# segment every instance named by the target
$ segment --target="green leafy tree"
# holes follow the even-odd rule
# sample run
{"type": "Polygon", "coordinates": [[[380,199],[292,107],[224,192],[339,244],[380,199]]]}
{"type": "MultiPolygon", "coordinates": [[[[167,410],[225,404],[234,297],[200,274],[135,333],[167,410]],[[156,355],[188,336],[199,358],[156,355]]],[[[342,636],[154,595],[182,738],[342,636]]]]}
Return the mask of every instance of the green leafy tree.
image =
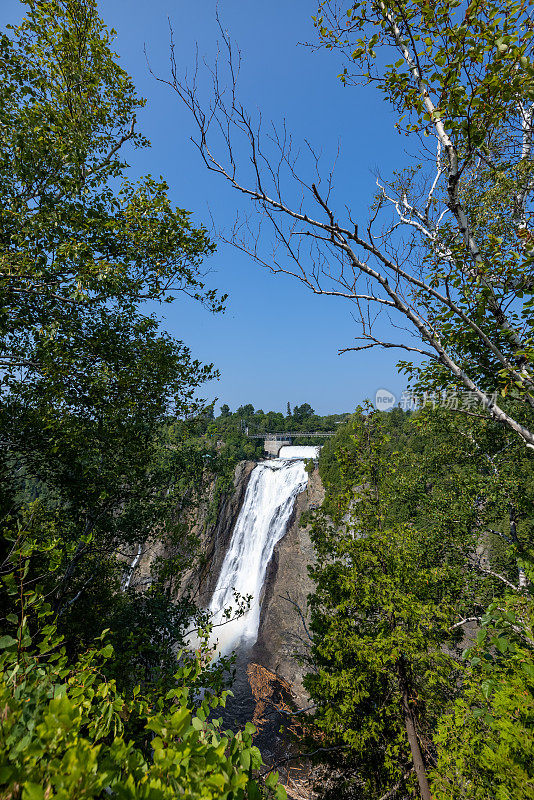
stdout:
{"type": "MultiPolygon", "coordinates": [[[[34,578],[44,575],[43,584],[73,653],[84,647],[122,603],[118,590],[125,579],[116,552],[129,558],[156,529],[175,553],[176,580],[181,566],[194,559],[194,544],[182,522],[202,488],[208,468],[184,423],[170,428],[169,420],[203,408],[194,401],[199,387],[215,370],[196,361],[186,346],[160,330],[157,318],[146,313],[146,301],[170,302],[177,293],[192,297],[214,311],[221,311],[223,300],[202,281],[202,260],[214,250],[203,228],[193,226],[188,212],[171,205],[165,181],[149,176],[133,183],[129,178],[127,158],[149,142],[137,131],[137,116],[144,104],[111,48],[114,34],[105,27],[92,0],[28,0],[22,24],[7,28],[0,37],[0,61],[4,78],[0,92],[0,285],[0,365],[3,373],[0,424],[2,435],[0,510],[4,533],[0,556],[7,557],[23,528],[42,543],[55,542],[35,556],[28,568],[34,578]]],[[[155,586],[161,605],[171,587],[155,586]]],[[[0,600],[5,611],[9,611],[9,599],[3,591],[0,600]]]]}
{"type": "Polygon", "coordinates": [[[281,413],[271,411],[264,415],[264,427],[263,429],[267,432],[279,432],[283,431],[285,426],[286,420],[282,413],[281,413]]]}
{"type": "MultiPolygon", "coordinates": [[[[0,790],[7,796],[30,800],[88,798],[171,798],[186,796],[192,800],[268,800],[284,800],[286,794],[273,772],[262,786],[252,775],[262,764],[260,753],[252,743],[253,726],[248,723],[244,731],[236,734],[221,729],[221,721],[213,718],[215,710],[225,705],[226,696],[207,692],[201,697],[201,687],[206,685],[205,652],[181,657],[172,689],[147,701],[137,686],[125,695],[118,691],[115,680],[106,678],[106,665],[113,655],[112,645],[104,642],[105,634],[74,663],[69,663],[62,641],[50,619],[52,609],[43,602],[40,592],[19,590],[17,573],[9,572],[3,578],[19,598],[17,613],[12,613],[8,621],[14,628],[14,635],[0,636],[0,695],[2,706],[2,724],[0,728],[0,790]],[[33,629],[28,620],[35,620],[33,629]]],[[[24,546],[18,550],[21,556],[28,555],[24,546]]]]}
{"type": "Polygon", "coordinates": [[[432,756],[431,729],[450,692],[450,677],[455,662],[442,650],[456,616],[455,607],[462,593],[461,571],[465,560],[461,550],[429,533],[424,537],[412,524],[386,519],[391,488],[387,479],[392,466],[386,447],[387,439],[377,417],[359,416],[352,428],[356,440],[355,461],[342,459],[351,496],[344,504],[345,525],[333,524],[323,511],[316,514],[311,528],[318,560],[310,572],[318,587],[310,599],[313,637],[312,656],[313,671],[306,676],[306,686],[319,707],[314,720],[336,742],[345,743],[356,762],[356,783],[366,798],[402,785],[411,797],[417,784],[422,798],[431,798],[426,768],[432,756]]]}
{"type": "Polygon", "coordinates": [[[253,404],[245,404],[247,405],[241,406],[237,409],[236,414],[244,419],[248,419],[252,417],[255,413],[253,404]]]}
{"type": "Polygon", "coordinates": [[[221,306],[214,291],[206,289],[200,278],[200,262],[213,248],[203,229],[193,229],[187,212],[171,207],[165,183],[149,177],[133,184],[126,176],[125,145],[135,148],[149,145],[146,139],[136,131],[136,116],[144,104],[126,73],[119,67],[110,46],[113,37],[98,16],[96,5],[90,0],[48,1],[39,3],[29,0],[23,24],[2,35],[1,59],[4,78],[0,98],[1,123],[3,132],[0,184],[2,195],[1,227],[3,247],[1,279],[5,304],[2,319],[2,367],[14,381],[17,369],[24,367],[33,375],[46,375],[53,360],[57,372],[69,377],[73,365],[67,362],[69,347],[61,338],[93,317],[113,325],[116,314],[130,315],[146,299],[171,301],[173,291],[186,291],[216,310],[221,306]],[[46,355],[55,342],[54,359],[46,355]]]}
{"type": "Polygon", "coordinates": [[[508,798],[527,800],[534,792],[533,754],[534,750],[534,649],[532,604],[523,598],[511,597],[504,602],[492,603],[482,618],[476,644],[464,654],[467,664],[461,692],[449,712],[441,718],[434,738],[438,748],[437,764],[431,775],[433,795],[437,800],[450,800],[468,797],[474,800],[508,798]]]}
{"type": "MultiPolygon", "coordinates": [[[[335,781],[328,798],[345,793],[371,798],[394,790],[429,798],[429,771],[436,759],[443,761],[442,779],[450,779],[454,752],[446,753],[446,735],[434,737],[458,696],[464,670],[457,647],[467,625],[481,625],[488,604],[510,591],[529,609],[531,602],[527,586],[532,564],[532,493],[530,456],[513,434],[487,420],[428,408],[415,414],[360,412],[327,443],[320,454],[319,469],[327,494],[322,508],[311,515],[312,535],[318,559],[312,573],[318,587],[310,598],[312,647],[307,686],[317,706],[314,721],[333,748],[342,748],[341,785],[335,781]]],[[[529,760],[528,744],[516,757],[529,760]]],[[[329,768],[338,769],[341,761],[333,757],[329,768]]]]}
{"type": "Polygon", "coordinates": [[[293,416],[294,420],[298,423],[304,422],[315,413],[312,407],[308,403],[304,403],[299,406],[295,406],[293,409],[293,416]]]}

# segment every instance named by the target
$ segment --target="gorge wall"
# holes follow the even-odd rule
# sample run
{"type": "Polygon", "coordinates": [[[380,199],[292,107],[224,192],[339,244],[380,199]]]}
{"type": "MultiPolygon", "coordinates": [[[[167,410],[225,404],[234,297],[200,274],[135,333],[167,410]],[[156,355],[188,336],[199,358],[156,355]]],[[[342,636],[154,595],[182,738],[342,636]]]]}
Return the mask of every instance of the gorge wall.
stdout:
{"type": "Polygon", "coordinates": [[[277,544],[269,566],[264,584],[258,638],[251,652],[251,660],[260,664],[287,682],[291,687],[295,702],[301,707],[307,704],[306,695],[302,686],[303,667],[299,662],[299,657],[304,656],[309,641],[307,627],[307,597],[314,587],[306,568],[315,560],[308,527],[300,525],[301,514],[321,504],[324,498],[324,490],[317,468],[310,473],[306,489],[297,496],[286,534],[277,544]]]}
{"type": "MultiPolygon", "coordinates": [[[[313,562],[313,550],[308,529],[300,525],[301,515],[306,511],[321,504],[324,498],[324,490],[316,467],[309,475],[306,488],[297,495],[285,535],[276,545],[267,570],[261,594],[260,622],[257,640],[246,655],[246,662],[259,665],[285,684],[295,703],[302,708],[306,703],[306,696],[302,684],[304,669],[298,658],[304,655],[308,640],[307,627],[307,597],[313,587],[306,568],[313,562]]],[[[215,481],[208,485],[203,499],[190,521],[192,534],[199,539],[201,554],[200,562],[191,563],[175,591],[177,599],[186,593],[191,594],[202,607],[208,606],[218,579],[244,499],[250,476],[257,463],[250,461],[243,461],[236,465],[232,488],[220,495],[215,509],[215,481]]],[[[141,591],[149,585],[151,566],[157,558],[177,555],[171,545],[155,535],[153,539],[144,543],[140,553],[136,547],[123,556],[129,566],[125,572],[131,588],[141,591]]]]}
{"type": "MultiPolygon", "coordinates": [[[[260,597],[261,605],[258,638],[246,655],[246,662],[260,665],[288,685],[294,702],[302,708],[308,703],[302,682],[305,669],[300,662],[309,643],[307,624],[307,597],[314,587],[306,569],[315,560],[308,527],[300,525],[302,513],[322,504],[324,492],[318,469],[309,472],[307,487],[296,496],[285,534],[276,545],[268,566],[260,597]]],[[[254,463],[242,462],[236,467],[233,493],[222,499],[214,527],[206,532],[206,564],[200,580],[202,598],[210,598],[217,581],[225,554],[228,548],[254,463]]]]}
{"type": "Polygon", "coordinates": [[[242,461],[237,464],[234,471],[233,488],[221,494],[217,504],[217,508],[213,509],[215,488],[215,481],[210,485],[205,497],[195,513],[192,532],[200,541],[201,563],[200,567],[193,567],[184,577],[180,592],[189,591],[197,598],[200,605],[207,607],[214,591],[225,555],[231,540],[232,535],[243,501],[251,473],[256,465],[254,461],[242,461]]]}
{"type": "Polygon", "coordinates": [[[194,541],[199,543],[200,557],[193,551],[191,543],[176,545],[157,532],[139,547],[134,547],[118,556],[126,565],[122,587],[142,591],[150,585],[153,565],[159,559],[168,559],[178,555],[186,565],[179,584],[173,591],[177,600],[187,593],[192,595],[200,606],[206,606],[211,598],[244,496],[250,475],[257,463],[243,460],[236,465],[232,489],[222,492],[216,502],[216,479],[207,483],[201,500],[197,507],[185,514],[177,509],[177,521],[184,523],[194,541]]]}

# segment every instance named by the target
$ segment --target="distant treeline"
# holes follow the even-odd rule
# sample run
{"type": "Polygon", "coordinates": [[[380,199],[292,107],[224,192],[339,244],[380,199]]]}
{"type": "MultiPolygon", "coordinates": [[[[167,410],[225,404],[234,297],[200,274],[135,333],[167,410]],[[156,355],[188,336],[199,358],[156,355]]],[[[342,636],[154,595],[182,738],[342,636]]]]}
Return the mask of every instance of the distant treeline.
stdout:
{"type": "Polygon", "coordinates": [[[349,412],[322,416],[317,414],[309,403],[305,403],[292,407],[288,401],[285,416],[282,412],[270,411],[266,412],[262,409],[255,409],[252,404],[241,405],[233,413],[227,404],[221,405],[219,416],[215,417],[213,407],[210,407],[205,415],[209,422],[207,430],[221,433],[238,432],[253,434],[293,432],[323,432],[335,430],[339,424],[347,421],[350,416],[349,412]]]}

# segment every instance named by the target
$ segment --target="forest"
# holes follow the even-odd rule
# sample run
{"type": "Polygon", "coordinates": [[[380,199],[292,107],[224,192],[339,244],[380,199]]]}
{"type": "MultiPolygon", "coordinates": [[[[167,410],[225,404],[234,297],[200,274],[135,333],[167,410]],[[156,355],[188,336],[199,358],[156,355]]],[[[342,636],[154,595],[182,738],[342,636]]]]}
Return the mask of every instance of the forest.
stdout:
{"type": "MultiPolygon", "coordinates": [[[[186,342],[168,333],[161,319],[167,305],[186,301],[223,316],[228,300],[224,284],[215,288],[207,266],[221,241],[171,200],[170,177],[136,177],[130,163],[151,145],[137,123],[145,103],[114,52],[115,33],[105,22],[106,3],[93,0],[21,0],[25,17],[0,33],[0,520],[0,800],[216,800],[529,800],[534,797],[534,235],[533,230],[534,4],[529,0],[362,0],[311,4],[304,23],[315,32],[314,47],[331,53],[333,77],[348,88],[364,84],[395,112],[400,138],[412,137],[418,148],[412,167],[379,181],[366,221],[335,202],[331,175],[302,174],[291,138],[266,133],[239,100],[235,47],[221,26],[220,68],[208,67],[208,94],[181,63],[170,39],[171,73],[164,80],[171,101],[185,105],[198,133],[199,169],[207,169],[250,203],[251,216],[228,235],[233,246],[264,267],[293,277],[307,290],[351,305],[359,335],[345,350],[387,349],[401,349],[399,368],[416,400],[410,409],[379,410],[363,399],[342,413],[316,414],[312,403],[289,400],[283,410],[265,412],[245,402],[235,409],[206,397],[218,365],[199,361],[186,342]],[[239,665],[235,652],[217,657],[209,609],[194,590],[191,577],[211,569],[205,538],[232,497],[239,465],[264,463],[262,434],[286,432],[297,447],[318,444],[308,433],[327,433],[318,456],[306,461],[306,473],[318,476],[325,496],[299,517],[315,555],[300,567],[314,584],[303,609],[306,653],[299,656],[309,704],[286,711],[287,756],[278,763],[261,754],[253,721],[230,729],[224,719],[239,665]],[[295,794],[280,767],[287,759],[308,765],[306,794],[295,794]],[[148,539],[162,545],[136,585],[130,581],[148,539]],[[222,91],[222,68],[229,70],[231,91],[222,91]],[[263,230],[270,224],[273,238],[263,248],[263,230]]],[[[243,596],[226,618],[246,616],[251,597],[243,596]]]]}

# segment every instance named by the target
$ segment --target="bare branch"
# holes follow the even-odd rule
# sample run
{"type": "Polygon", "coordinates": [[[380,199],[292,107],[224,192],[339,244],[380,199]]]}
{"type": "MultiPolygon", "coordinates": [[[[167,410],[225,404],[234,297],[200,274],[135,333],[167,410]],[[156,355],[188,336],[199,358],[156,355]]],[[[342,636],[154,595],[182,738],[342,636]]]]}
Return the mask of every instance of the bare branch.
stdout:
{"type": "Polygon", "coordinates": [[[503,576],[479,564],[476,564],[477,569],[481,572],[495,578],[505,584],[509,588],[515,592],[522,593],[524,587],[517,586],[511,582],[503,576]]]}
{"type": "Polygon", "coordinates": [[[466,624],[473,622],[481,622],[482,617],[476,616],[467,617],[452,625],[448,630],[452,631],[466,624]]]}
{"type": "Polygon", "coordinates": [[[307,140],[305,152],[311,159],[315,180],[307,183],[296,168],[300,152],[295,152],[285,124],[262,138],[261,117],[256,124],[237,100],[236,75],[232,45],[226,32],[222,37],[229,73],[229,88],[222,86],[218,63],[209,71],[212,80],[211,103],[201,104],[196,71],[192,81],[177,78],[172,42],[171,79],[166,81],[190,110],[199,132],[195,143],[207,168],[223,176],[237,192],[250,199],[259,214],[256,234],[247,223],[237,222],[229,241],[267,268],[296,278],[316,294],[341,297],[356,304],[362,329],[361,345],[340,349],[340,353],[383,347],[417,353],[442,365],[468,390],[474,394],[492,418],[516,432],[529,447],[534,447],[534,433],[496,403],[496,398],[479,385],[447,340],[445,321],[452,316],[496,362],[508,379],[524,389],[524,399],[534,407],[534,373],[522,344],[522,331],[509,323],[503,298],[497,297],[491,278],[482,268],[482,258],[460,198],[460,179],[464,168],[429,95],[420,64],[385,4],[379,4],[392,36],[416,83],[436,134],[435,171],[420,203],[412,201],[408,184],[391,193],[382,182],[377,182],[381,190],[364,233],[347,209],[349,224],[340,219],[330,202],[333,183],[333,169],[322,184],[318,154],[307,140]],[[412,346],[400,337],[398,342],[385,341],[372,333],[377,318],[372,308],[400,312],[424,346],[412,346]],[[463,257],[442,243],[440,227],[446,214],[451,214],[472,261],[466,266],[463,257]],[[391,203],[399,221],[380,235],[373,230],[380,212],[391,203]],[[481,319],[472,287],[473,276],[488,291],[488,318],[481,319]],[[244,140],[249,152],[250,177],[242,177],[243,167],[234,157],[236,137],[244,140]],[[274,233],[273,253],[267,257],[260,248],[263,219],[268,222],[274,233]],[[444,267],[443,274],[428,276],[423,256],[429,250],[444,267]],[[393,241],[391,235],[399,223],[412,231],[410,239],[393,241]],[[438,190],[446,178],[445,208],[436,207],[438,190]],[[300,194],[296,199],[284,186],[287,177],[300,194]],[[286,257],[279,256],[279,245],[286,257]]]}
{"type": "Polygon", "coordinates": [[[364,339],[371,339],[371,343],[361,346],[349,347],[338,350],[340,354],[353,351],[360,351],[376,347],[380,347],[385,349],[392,348],[396,348],[418,353],[439,361],[438,356],[434,353],[415,347],[408,346],[404,344],[385,342],[374,338],[368,335],[364,339]]]}

